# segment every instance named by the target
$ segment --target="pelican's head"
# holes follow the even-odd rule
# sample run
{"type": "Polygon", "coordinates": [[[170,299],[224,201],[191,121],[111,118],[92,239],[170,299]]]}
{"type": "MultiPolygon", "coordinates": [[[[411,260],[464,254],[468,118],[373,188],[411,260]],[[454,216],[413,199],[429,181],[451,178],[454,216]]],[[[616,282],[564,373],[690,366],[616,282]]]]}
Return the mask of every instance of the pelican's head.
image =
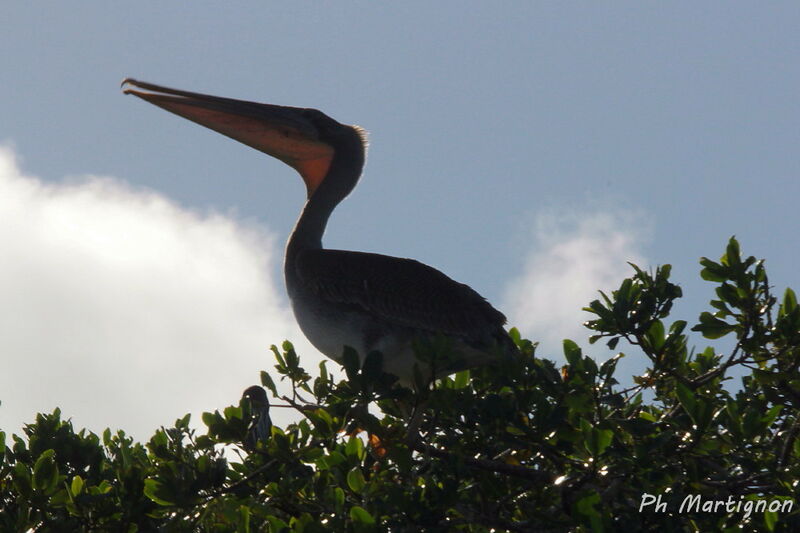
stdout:
{"type": "Polygon", "coordinates": [[[351,183],[344,183],[347,194],[354,187],[363,166],[366,141],[365,133],[359,127],[342,124],[316,109],[281,106],[231,99],[174,89],[127,78],[122,83],[125,94],[132,94],[166,110],[221,133],[278,159],[295,169],[304,180],[310,199],[334,168],[351,171],[341,173],[349,176],[356,175],[351,183]]]}

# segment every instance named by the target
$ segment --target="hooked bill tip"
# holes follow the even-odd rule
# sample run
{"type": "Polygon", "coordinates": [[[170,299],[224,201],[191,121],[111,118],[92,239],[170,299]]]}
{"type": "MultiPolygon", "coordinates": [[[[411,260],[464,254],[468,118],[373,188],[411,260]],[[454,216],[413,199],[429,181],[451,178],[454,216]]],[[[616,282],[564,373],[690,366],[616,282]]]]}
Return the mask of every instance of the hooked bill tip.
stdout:
{"type": "MultiPolygon", "coordinates": [[[[127,77],[122,80],[120,84],[120,88],[125,88],[126,85],[136,85],[139,83],[136,79],[129,77],[127,77]]],[[[123,92],[127,94],[130,89],[125,89],[123,92]]]]}

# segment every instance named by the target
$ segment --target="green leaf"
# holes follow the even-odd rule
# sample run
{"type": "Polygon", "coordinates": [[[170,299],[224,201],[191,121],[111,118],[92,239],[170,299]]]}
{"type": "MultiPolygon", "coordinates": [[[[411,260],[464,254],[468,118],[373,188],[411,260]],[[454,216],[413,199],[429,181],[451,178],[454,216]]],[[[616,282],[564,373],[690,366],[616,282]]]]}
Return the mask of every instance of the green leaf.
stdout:
{"type": "Polygon", "coordinates": [[[640,411],[638,416],[642,419],[652,422],[657,422],[657,420],[655,416],[650,413],[646,411],[640,411]]]}
{"type": "Polygon", "coordinates": [[[599,429],[595,428],[594,432],[596,436],[597,448],[597,455],[602,455],[611,443],[613,439],[613,431],[606,429],[599,429]]]}
{"type": "Polygon", "coordinates": [[[693,392],[685,385],[679,382],[676,386],[676,394],[681,405],[693,421],[697,425],[696,414],[697,401],[693,392]]]}
{"type": "Polygon", "coordinates": [[[108,480],[104,480],[96,487],[92,487],[92,489],[96,489],[96,493],[99,494],[106,494],[114,488],[108,480]]]}
{"type": "Polygon", "coordinates": [[[47,493],[51,491],[56,485],[58,481],[58,468],[54,459],[55,451],[52,449],[48,449],[41,454],[34,466],[32,480],[32,484],[34,489],[47,493]]]}
{"type": "Polygon", "coordinates": [[[722,263],[731,266],[737,266],[741,265],[741,253],[739,244],[735,237],[731,237],[728,244],[726,249],[726,253],[722,259],[722,263]]]}
{"type": "Polygon", "coordinates": [[[745,411],[742,420],[742,428],[746,439],[751,439],[762,431],[763,427],[762,416],[761,410],[756,406],[750,405],[745,411]]]}
{"type": "Polygon", "coordinates": [[[271,345],[270,349],[275,356],[278,363],[277,367],[279,371],[286,368],[286,361],[283,356],[283,355],[276,345],[271,345]]]}
{"type": "Polygon", "coordinates": [[[765,415],[761,418],[762,424],[763,422],[765,428],[769,428],[778,416],[782,409],[783,409],[783,405],[775,405],[769,409],[765,415]]]}
{"type": "Polygon", "coordinates": [[[593,449],[591,448],[592,432],[592,425],[587,419],[581,418],[579,422],[580,429],[583,435],[584,442],[587,449],[590,453],[593,453],[593,449]]]}
{"type": "Polygon", "coordinates": [[[659,319],[652,322],[645,335],[653,351],[659,351],[663,347],[665,339],[665,329],[663,324],[659,319]]]}
{"type": "Polygon", "coordinates": [[[237,406],[229,406],[224,408],[223,412],[225,417],[228,421],[235,420],[243,420],[244,413],[241,407],[237,406]]]}
{"type": "Polygon", "coordinates": [[[156,431],[150,441],[156,446],[166,447],[168,444],[168,438],[166,433],[162,428],[156,431]]]}
{"type": "Polygon", "coordinates": [[[601,290],[600,293],[607,303],[608,307],[598,300],[593,300],[588,307],[583,308],[584,311],[590,312],[596,314],[602,321],[609,322],[614,322],[614,317],[613,312],[608,308],[613,305],[605,294],[601,290]]]}
{"type": "Polygon", "coordinates": [[[621,311],[627,310],[628,305],[630,301],[631,292],[633,287],[633,281],[629,278],[625,278],[621,284],[615,295],[616,299],[614,303],[614,310],[615,314],[621,311]]]}
{"type": "Polygon", "coordinates": [[[30,497],[32,491],[30,470],[24,463],[18,462],[13,466],[13,482],[19,494],[26,499],[30,497]]]}
{"type": "Polygon", "coordinates": [[[371,525],[375,524],[375,521],[371,514],[363,508],[359,506],[353,506],[350,511],[350,517],[354,522],[366,525],[371,525]]]}
{"type": "Polygon", "coordinates": [[[670,327],[670,335],[681,335],[687,324],[687,322],[683,320],[676,320],[670,327]]]}
{"type": "Polygon", "coordinates": [[[377,381],[382,371],[383,356],[381,352],[375,351],[371,351],[365,359],[362,368],[362,374],[367,382],[370,383],[377,381]]]}
{"type": "Polygon", "coordinates": [[[268,389],[272,392],[273,396],[277,397],[278,393],[274,382],[270,375],[265,371],[261,371],[260,375],[260,379],[263,386],[268,389]]]}
{"type": "Polygon", "coordinates": [[[360,438],[354,436],[349,439],[347,444],[345,448],[345,452],[347,456],[356,458],[362,460],[365,454],[365,450],[363,442],[360,438]]]}
{"type": "Polygon", "coordinates": [[[283,530],[289,528],[289,525],[284,521],[270,514],[266,518],[269,523],[270,527],[270,533],[278,533],[283,530]]]}
{"type": "Polygon", "coordinates": [[[246,533],[250,533],[250,508],[245,505],[239,505],[239,512],[240,520],[239,527],[237,527],[237,532],[246,533]]]}
{"type": "Polygon", "coordinates": [[[665,264],[657,269],[656,278],[656,282],[661,283],[666,283],[669,278],[671,274],[671,268],[672,268],[670,264],[665,264]]]}
{"type": "Polygon", "coordinates": [[[335,503],[337,511],[341,511],[344,505],[345,499],[345,494],[344,490],[340,487],[336,487],[334,490],[334,495],[335,503]]]}
{"type": "Polygon", "coordinates": [[[84,482],[80,475],[75,475],[72,480],[70,487],[70,491],[73,496],[78,496],[82,491],[84,484],[84,482]]]}
{"type": "Polygon", "coordinates": [[[595,506],[600,503],[600,494],[595,491],[589,493],[575,503],[578,513],[589,518],[592,531],[599,532],[603,531],[602,523],[600,515],[595,506]]]}
{"type": "Polygon", "coordinates": [[[455,374],[454,381],[454,389],[462,389],[468,386],[470,378],[470,370],[463,370],[455,374]]]}
{"type": "Polygon", "coordinates": [[[794,292],[790,287],[785,290],[782,306],[782,310],[784,314],[788,314],[794,311],[798,307],[797,300],[796,296],[794,292]]]}
{"type": "Polygon", "coordinates": [[[714,282],[722,282],[728,280],[728,273],[726,267],[703,256],[700,261],[700,264],[704,267],[701,271],[701,276],[703,280],[714,282]]]}
{"type": "Polygon", "coordinates": [[[647,275],[639,266],[627,260],[627,264],[634,269],[635,273],[636,273],[636,277],[642,277],[647,275]]]}
{"type": "Polygon", "coordinates": [[[346,461],[345,456],[335,450],[326,455],[318,458],[315,463],[319,468],[324,470],[332,468],[346,461]]]}
{"type": "Polygon", "coordinates": [[[685,384],[678,382],[676,385],[676,394],[679,400],[679,403],[688,411],[694,411],[696,404],[696,400],[694,396],[694,392],[690,389],[685,384]]]}
{"type": "Polygon", "coordinates": [[[714,316],[708,312],[703,312],[700,316],[700,323],[692,328],[692,331],[698,331],[705,337],[711,339],[716,339],[724,336],[736,329],[734,326],[714,316]]]}
{"type": "Polygon", "coordinates": [[[360,366],[359,356],[355,350],[349,346],[345,346],[342,354],[343,360],[343,364],[348,380],[352,380],[358,373],[360,366]]]}
{"type": "Polygon", "coordinates": [[[361,471],[360,467],[355,467],[349,471],[347,475],[347,482],[348,486],[352,491],[356,493],[360,493],[363,489],[366,484],[366,482],[361,471]]]}
{"type": "Polygon", "coordinates": [[[598,516],[598,511],[593,507],[600,502],[600,495],[596,492],[592,492],[579,500],[576,505],[577,510],[582,514],[586,516],[598,516]]]}
{"type": "Polygon", "coordinates": [[[584,446],[588,452],[594,456],[601,455],[610,444],[613,438],[613,431],[606,429],[600,429],[592,426],[588,419],[580,418],[580,427],[584,442],[584,446]]]}
{"type": "Polygon", "coordinates": [[[778,521],[778,516],[777,512],[767,510],[764,513],[764,521],[768,531],[774,531],[776,525],[778,521]]]}
{"type": "Polygon", "coordinates": [[[724,281],[715,291],[719,298],[724,302],[735,308],[741,307],[742,299],[736,287],[724,281]]]}
{"type": "Polygon", "coordinates": [[[174,495],[159,481],[153,478],[147,478],[144,482],[144,487],[143,491],[146,496],[158,505],[167,506],[174,505],[174,495]]]}
{"type": "Polygon", "coordinates": [[[569,364],[573,366],[579,366],[580,364],[582,355],[581,350],[575,342],[569,339],[563,339],[563,350],[566,358],[569,364]]]}
{"type": "Polygon", "coordinates": [[[334,421],[329,412],[321,407],[312,411],[306,412],[306,416],[314,423],[316,427],[323,429],[326,432],[330,432],[334,430],[334,421]]]}
{"type": "Polygon", "coordinates": [[[526,435],[526,432],[516,427],[511,425],[507,425],[505,429],[507,433],[509,433],[513,435],[522,436],[526,435]]]}

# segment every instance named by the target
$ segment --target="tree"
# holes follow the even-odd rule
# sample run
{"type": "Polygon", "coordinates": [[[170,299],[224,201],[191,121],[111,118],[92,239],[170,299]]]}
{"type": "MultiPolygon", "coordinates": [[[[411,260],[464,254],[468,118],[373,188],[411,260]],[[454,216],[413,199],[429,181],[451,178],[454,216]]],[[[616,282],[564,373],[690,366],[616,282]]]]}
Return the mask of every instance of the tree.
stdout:
{"type": "MultiPolygon", "coordinates": [[[[564,340],[565,366],[534,356],[535,345],[511,331],[521,355],[498,365],[460,373],[414,391],[393,386],[393,377],[379,374],[378,354],[370,354],[360,369],[356,353],[345,353],[346,380],[335,384],[321,363],[318,378],[309,376],[289,342],[274,350],[277,376],[291,384],[292,395],[281,399],[269,373],[262,372],[261,379],[276,403],[290,404],[301,413],[300,422],[270,429],[262,408],[246,397],[237,405],[203,415],[206,435],[190,428],[188,415],[159,430],[145,445],[106,430],[102,436],[75,430],[59,411],[38,415],[21,436],[0,434],[0,528],[4,531],[357,531],[651,531],[796,530],[800,522],[797,500],[800,471],[800,310],[794,292],[786,289],[780,304],[772,294],[763,261],[741,257],[737,240],[731,239],[719,263],[703,257],[701,277],[716,284],[716,298],[691,329],[710,339],[736,337],[730,351],[687,349],[686,320],[666,321],[682,289],[671,282],[669,264],[649,273],[632,264],[634,274],[611,293],[589,303],[591,344],[603,339],[613,351],[623,339],[631,349],[626,357],[647,357],[649,369],[623,389],[614,376],[622,352],[599,365],[573,341],[564,340]]],[[[435,341],[419,347],[420,358],[448,357],[447,343],[435,341]]]]}

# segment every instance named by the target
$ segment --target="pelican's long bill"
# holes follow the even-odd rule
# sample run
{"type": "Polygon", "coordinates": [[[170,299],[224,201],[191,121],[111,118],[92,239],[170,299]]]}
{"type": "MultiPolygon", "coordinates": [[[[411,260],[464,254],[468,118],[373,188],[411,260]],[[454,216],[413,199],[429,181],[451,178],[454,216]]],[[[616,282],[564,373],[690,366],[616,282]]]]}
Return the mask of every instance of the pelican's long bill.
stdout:
{"type": "Polygon", "coordinates": [[[169,88],[128,78],[122,81],[123,93],[133,95],[182,117],[218,132],[274,157],[289,165],[299,172],[306,183],[310,195],[326,176],[334,154],[333,146],[318,139],[320,133],[309,116],[309,109],[258,103],[214,96],[169,88]]]}

